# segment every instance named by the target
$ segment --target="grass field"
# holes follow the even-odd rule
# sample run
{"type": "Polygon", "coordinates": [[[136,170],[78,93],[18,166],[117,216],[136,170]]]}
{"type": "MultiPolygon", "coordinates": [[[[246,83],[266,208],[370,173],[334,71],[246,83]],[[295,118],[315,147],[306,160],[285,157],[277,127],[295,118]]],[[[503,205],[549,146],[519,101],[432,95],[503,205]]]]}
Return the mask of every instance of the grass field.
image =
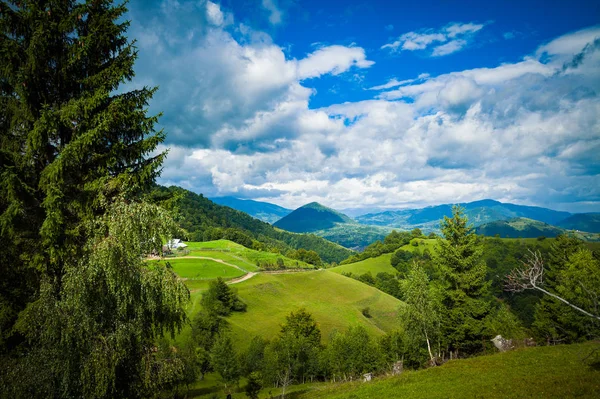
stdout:
{"type": "Polygon", "coordinates": [[[398,377],[386,378],[369,384],[359,383],[342,384],[338,386],[329,386],[298,396],[298,398],[328,398],[332,399],[353,398],[357,399],[370,398],[487,398],[491,399],[518,398],[600,398],[600,371],[584,365],[580,360],[599,344],[583,344],[532,348],[463,360],[452,361],[440,367],[414,372],[408,372],[398,377]]]}
{"type": "MultiPolygon", "coordinates": [[[[225,279],[230,279],[244,275],[247,272],[222,263],[207,259],[187,258],[181,258],[179,259],[170,259],[165,260],[170,264],[174,271],[179,277],[191,280],[205,280],[216,279],[217,277],[221,277],[225,279]]],[[[162,263],[166,261],[158,261],[162,263]]]]}
{"type": "Polygon", "coordinates": [[[233,242],[226,240],[217,240],[205,242],[186,242],[187,248],[190,252],[188,256],[203,256],[221,259],[248,271],[256,271],[258,268],[257,263],[268,262],[272,264],[276,264],[278,259],[282,259],[286,268],[312,268],[315,267],[304,262],[288,258],[283,255],[275,253],[253,250],[233,242]]]}
{"type": "MultiPolygon", "coordinates": [[[[317,383],[291,386],[288,390],[290,399],[359,399],[400,398],[404,399],[431,398],[483,398],[487,399],[524,398],[600,398],[600,371],[586,365],[580,360],[600,345],[600,343],[591,343],[530,348],[468,359],[451,361],[439,367],[414,372],[408,371],[397,377],[379,377],[368,383],[357,382],[345,383],[317,383]]],[[[195,393],[212,392],[212,394],[194,397],[208,398],[216,392],[221,393],[219,380],[214,379],[204,384],[205,388],[195,393]]],[[[269,390],[274,397],[280,393],[279,389],[265,388],[260,395],[260,399],[269,398],[269,390]]],[[[243,392],[233,393],[233,399],[247,398],[243,392]]]]}
{"type": "Polygon", "coordinates": [[[374,276],[381,272],[389,273],[394,275],[398,272],[391,266],[390,260],[392,256],[392,253],[388,253],[374,258],[369,258],[359,262],[338,266],[327,270],[338,274],[347,273],[351,273],[355,275],[359,275],[370,272],[374,276]]]}
{"type": "Polygon", "coordinates": [[[304,307],[311,313],[318,323],[322,333],[323,340],[327,342],[329,334],[335,329],[344,330],[353,325],[363,325],[373,335],[379,335],[400,327],[397,314],[402,302],[391,296],[355,280],[325,270],[283,274],[260,274],[246,281],[236,285],[240,297],[248,306],[247,312],[234,314],[228,318],[238,349],[244,349],[255,334],[272,339],[279,331],[279,326],[291,311],[304,307]],[[366,318],[361,311],[369,306],[372,318],[366,318]]]}

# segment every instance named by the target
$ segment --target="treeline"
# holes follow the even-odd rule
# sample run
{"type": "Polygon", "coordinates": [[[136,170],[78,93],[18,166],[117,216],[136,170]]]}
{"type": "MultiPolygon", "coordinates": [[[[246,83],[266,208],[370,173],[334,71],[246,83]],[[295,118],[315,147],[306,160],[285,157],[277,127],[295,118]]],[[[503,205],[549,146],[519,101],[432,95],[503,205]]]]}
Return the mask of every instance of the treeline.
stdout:
{"type": "MultiPolygon", "coordinates": [[[[355,254],[342,261],[340,264],[348,264],[358,262],[370,258],[376,257],[386,253],[390,253],[403,246],[409,243],[414,233],[404,232],[399,232],[395,230],[385,237],[383,242],[379,241],[380,240],[374,242],[365,248],[361,253],[355,254]]],[[[420,229],[419,231],[419,237],[421,234],[420,229]]]]}
{"type": "Polygon", "coordinates": [[[252,249],[282,253],[289,257],[293,257],[293,252],[302,249],[315,252],[321,258],[318,262],[312,264],[339,262],[349,257],[353,252],[334,243],[312,234],[297,234],[277,229],[269,224],[253,218],[245,213],[225,206],[218,205],[203,196],[175,186],[167,187],[156,185],[152,191],[151,196],[152,200],[177,211],[177,220],[187,236],[185,238],[191,241],[206,241],[218,239],[228,239],[252,249]]]}

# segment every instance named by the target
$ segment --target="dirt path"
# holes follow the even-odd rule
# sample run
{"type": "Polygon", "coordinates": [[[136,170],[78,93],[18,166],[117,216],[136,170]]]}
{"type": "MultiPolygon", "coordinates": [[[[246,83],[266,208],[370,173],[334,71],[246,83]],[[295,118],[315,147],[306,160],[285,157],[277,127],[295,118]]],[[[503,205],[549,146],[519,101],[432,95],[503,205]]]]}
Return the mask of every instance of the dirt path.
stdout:
{"type": "Polygon", "coordinates": [[[229,266],[233,267],[239,270],[247,273],[248,271],[243,269],[238,266],[224,261],[225,260],[215,258],[199,256],[185,256],[181,257],[173,257],[163,258],[162,260],[164,261],[182,259],[198,259],[209,260],[213,261],[229,266]]]}
{"type": "Polygon", "coordinates": [[[259,273],[257,272],[248,272],[247,274],[241,277],[227,281],[227,284],[236,284],[247,280],[253,277],[259,273]]]}

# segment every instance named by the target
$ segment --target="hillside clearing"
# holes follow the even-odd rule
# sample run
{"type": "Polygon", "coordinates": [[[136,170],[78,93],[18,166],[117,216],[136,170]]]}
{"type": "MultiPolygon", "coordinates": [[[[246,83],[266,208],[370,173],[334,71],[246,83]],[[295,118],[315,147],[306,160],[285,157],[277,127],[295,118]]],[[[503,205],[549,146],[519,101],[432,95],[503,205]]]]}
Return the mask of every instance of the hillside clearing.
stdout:
{"type": "Polygon", "coordinates": [[[378,336],[400,327],[397,315],[398,309],[404,304],[395,298],[363,283],[339,275],[325,270],[300,273],[268,274],[262,273],[236,285],[239,297],[248,305],[246,313],[235,313],[228,318],[238,349],[244,349],[254,335],[260,335],[266,338],[273,338],[279,331],[280,325],[291,311],[304,307],[310,312],[318,323],[322,332],[323,341],[326,341],[333,330],[346,330],[349,326],[359,324],[364,326],[370,334],[378,336]],[[372,318],[366,318],[361,312],[366,307],[370,307],[372,318]]]}

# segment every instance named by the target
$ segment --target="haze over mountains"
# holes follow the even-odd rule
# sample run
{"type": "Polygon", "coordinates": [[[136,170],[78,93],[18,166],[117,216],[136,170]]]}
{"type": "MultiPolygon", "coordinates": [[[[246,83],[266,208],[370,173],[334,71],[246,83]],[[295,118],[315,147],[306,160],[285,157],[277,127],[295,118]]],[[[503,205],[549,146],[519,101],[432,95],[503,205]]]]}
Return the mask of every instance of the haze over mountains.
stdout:
{"type": "MultiPolygon", "coordinates": [[[[225,197],[215,201],[245,212],[284,230],[301,233],[312,233],[349,248],[360,250],[376,240],[380,240],[393,229],[408,230],[419,228],[425,232],[439,232],[439,222],[445,216],[451,216],[452,204],[445,204],[416,209],[393,210],[364,214],[352,218],[340,212],[315,202],[307,204],[293,211],[265,202],[232,199],[225,197]],[[279,220],[272,222],[278,214],[284,214],[279,220]]],[[[489,199],[460,204],[479,235],[480,234],[515,238],[520,237],[526,238],[542,236],[553,237],[568,230],[575,230],[591,233],[600,233],[600,214],[594,213],[573,214],[546,208],[505,203],[489,199]]]]}

